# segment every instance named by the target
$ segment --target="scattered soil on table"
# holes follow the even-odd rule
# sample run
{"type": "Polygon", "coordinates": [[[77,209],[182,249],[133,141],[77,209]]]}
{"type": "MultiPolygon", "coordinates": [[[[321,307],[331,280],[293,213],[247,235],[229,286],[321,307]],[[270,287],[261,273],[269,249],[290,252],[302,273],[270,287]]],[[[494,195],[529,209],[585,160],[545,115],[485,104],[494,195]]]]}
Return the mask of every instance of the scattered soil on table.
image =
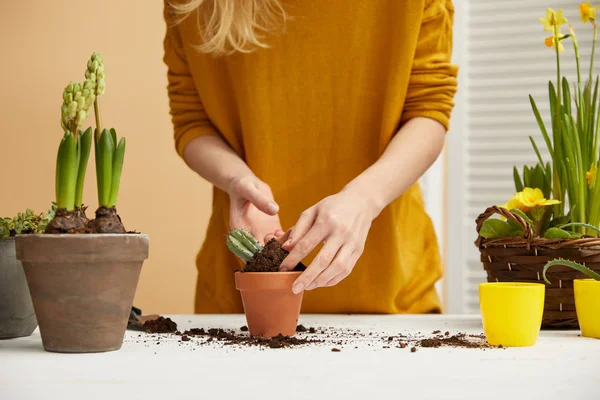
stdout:
{"type": "Polygon", "coordinates": [[[307,328],[302,325],[298,325],[296,329],[296,332],[306,332],[307,330],[307,328]]]}
{"type": "Polygon", "coordinates": [[[100,206],[96,211],[96,218],[88,223],[87,226],[88,230],[93,233],[127,233],[122,223],[120,216],[118,215],[115,207],[109,207],[100,206]]]}
{"type": "Polygon", "coordinates": [[[341,350],[337,348],[332,348],[331,351],[334,352],[341,352],[341,350]]]}
{"type": "Polygon", "coordinates": [[[54,218],[50,221],[45,230],[45,233],[50,234],[64,234],[66,233],[71,234],[88,233],[89,231],[87,227],[89,221],[85,213],[87,207],[84,206],[81,208],[76,207],[74,211],[68,211],[65,209],[57,209],[54,218]]]}
{"type": "Polygon", "coordinates": [[[206,330],[203,328],[194,328],[184,332],[183,335],[188,336],[203,336],[208,337],[207,342],[217,341],[228,346],[240,346],[248,347],[257,346],[273,348],[279,348],[299,346],[305,345],[311,343],[317,343],[321,340],[306,338],[301,338],[286,336],[280,334],[271,338],[255,337],[245,334],[238,334],[233,330],[228,330],[220,328],[211,328],[206,330]]]}
{"type": "MultiPolygon", "coordinates": [[[[240,272],[278,272],[281,264],[289,252],[283,249],[280,242],[273,238],[265,244],[262,251],[258,252],[254,255],[253,259],[246,263],[240,272]]],[[[294,269],[294,271],[302,271],[306,268],[302,264],[298,264],[294,269]]]]}
{"type": "Polygon", "coordinates": [[[416,347],[412,347],[410,351],[412,352],[410,353],[414,353],[418,350],[417,349],[416,347]]]}
{"type": "Polygon", "coordinates": [[[485,342],[485,337],[478,335],[468,335],[464,333],[458,333],[451,336],[447,335],[440,335],[430,338],[421,339],[419,343],[421,347],[434,348],[444,347],[467,348],[479,348],[484,349],[493,347],[485,342]]]}
{"type": "Polygon", "coordinates": [[[243,326],[239,329],[243,332],[247,332],[249,329],[248,327],[244,325],[245,326],[243,326]]]}
{"type": "Polygon", "coordinates": [[[152,320],[146,321],[143,325],[144,330],[148,333],[175,333],[177,330],[177,324],[169,318],[165,318],[161,316],[156,319],[152,320]]]}

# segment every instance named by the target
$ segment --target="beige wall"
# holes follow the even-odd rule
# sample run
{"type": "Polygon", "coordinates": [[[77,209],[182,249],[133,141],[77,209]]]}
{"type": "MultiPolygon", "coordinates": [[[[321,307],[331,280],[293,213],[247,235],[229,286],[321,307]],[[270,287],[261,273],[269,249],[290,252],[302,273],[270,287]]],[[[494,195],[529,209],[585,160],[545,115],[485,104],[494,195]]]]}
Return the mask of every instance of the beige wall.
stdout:
{"type": "MultiPolygon", "coordinates": [[[[115,127],[119,135],[127,137],[128,143],[118,207],[127,228],[149,233],[151,240],[150,258],[144,266],[135,302],[146,313],[192,313],[195,284],[195,255],[203,239],[210,210],[210,186],[189,171],[174,151],[166,90],[166,69],[162,61],[162,42],[164,31],[162,16],[162,1],[136,0],[33,0],[28,2],[4,1],[0,9],[0,117],[0,216],[10,216],[28,207],[40,211],[47,209],[54,197],[54,167],[57,147],[62,135],[59,121],[62,89],[71,80],[83,81],[86,61],[94,50],[104,55],[107,78],[106,94],[101,98],[104,125],[115,127]]],[[[97,205],[93,156],[89,165],[84,199],[94,210],[97,205]]],[[[86,123],[94,122],[91,116],[86,123]]]]}

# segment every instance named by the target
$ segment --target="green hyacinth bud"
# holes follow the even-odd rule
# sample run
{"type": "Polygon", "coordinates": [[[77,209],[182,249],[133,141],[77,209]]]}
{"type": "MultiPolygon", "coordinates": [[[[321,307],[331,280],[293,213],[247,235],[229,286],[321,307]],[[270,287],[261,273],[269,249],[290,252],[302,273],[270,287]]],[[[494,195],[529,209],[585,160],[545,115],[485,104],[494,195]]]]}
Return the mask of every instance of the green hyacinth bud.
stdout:
{"type": "Polygon", "coordinates": [[[67,115],[70,120],[74,118],[75,118],[76,115],[78,110],[77,111],[78,103],[74,101],[70,103],[69,103],[67,107],[68,107],[67,115]]]}
{"type": "Polygon", "coordinates": [[[80,126],[83,122],[87,116],[87,111],[83,109],[77,112],[77,116],[75,121],[78,127],[79,126],[80,126]]]}
{"type": "Polygon", "coordinates": [[[101,55],[98,53],[93,53],[87,64],[87,68],[85,76],[94,83],[95,87],[95,95],[99,96],[103,95],[105,87],[105,80],[104,68],[101,55]]]}

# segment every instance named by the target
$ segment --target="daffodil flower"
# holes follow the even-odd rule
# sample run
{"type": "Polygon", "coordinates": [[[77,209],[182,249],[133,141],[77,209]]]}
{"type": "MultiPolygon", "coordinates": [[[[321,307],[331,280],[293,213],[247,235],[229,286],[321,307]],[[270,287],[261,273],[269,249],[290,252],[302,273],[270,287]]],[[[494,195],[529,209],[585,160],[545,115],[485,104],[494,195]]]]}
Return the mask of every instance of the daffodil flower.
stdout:
{"type": "MultiPolygon", "coordinates": [[[[555,36],[550,36],[545,39],[545,45],[550,48],[555,48],[555,36]]],[[[562,41],[565,35],[559,34],[558,49],[561,52],[565,51],[562,41]]]]}
{"type": "Polygon", "coordinates": [[[584,2],[580,4],[579,9],[581,20],[585,23],[589,22],[590,20],[595,21],[596,17],[596,12],[600,7],[600,6],[591,7],[591,2],[584,2]]]}
{"type": "Polygon", "coordinates": [[[558,28],[563,24],[567,23],[567,19],[563,15],[563,10],[559,8],[556,12],[553,8],[547,8],[546,13],[546,17],[538,19],[544,26],[544,31],[553,31],[555,27],[558,28]]]}
{"type": "Polygon", "coordinates": [[[537,188],[524,188],[524,190],[516,195],[521,203],[526,207],[531,208],[541,207],[553,205],[560,204],[560,201],[553,199],[546,199],[541,189],[537,188]]]}

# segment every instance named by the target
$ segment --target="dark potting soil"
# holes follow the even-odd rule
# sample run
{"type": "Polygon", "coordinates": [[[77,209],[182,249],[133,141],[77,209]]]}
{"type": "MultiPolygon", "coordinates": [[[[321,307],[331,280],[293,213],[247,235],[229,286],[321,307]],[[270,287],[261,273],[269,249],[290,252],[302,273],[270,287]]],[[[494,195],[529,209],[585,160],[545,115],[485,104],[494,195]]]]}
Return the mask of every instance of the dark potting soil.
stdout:
{"type": "Polygon", "coordinates": [[[156,319],[147,321],[143,325],[144,330],[148,333],[175,333],[177,330],[177,324],[169,318],[165,318],[161,316],[156,319]]]}
{"type": "MultiPolygon", "coordinates": [[[[282,248],[282,246],[280,242],[273,238],[264,245],[263,250],[255,254],[253,259],[247,262],[240,272],[278,272],[281,264],[289,252],[282,248]]],[[[302,271],[306,268],[300,263],[294,269],[294,271],[302,271]]]]}
{"type": "Polygon", "coordinates": [[[484,349],[492,347],[485,340],[485,336],[475,335],[468,335],[464,333],[460,333],[450,336],[448,331],[448,335],[440,335],[430,338],[421,339],[418,344],[422,347],[431,348],[447,347],[464,348],[479,348],[484,349]]]}
{"type": "Polygon", "coordinates": [[[275,349],[280,348],[298,346],[320,342],[320,340],[305,338],[301,338],[286,336],[280,334],[271,338],[255,337],[244,334],[238,334],[233,330],[228,330],[220,328],[211,328],[206,330],[203,328],[194,328],[183,332],[183,336],[204,336],[208,337],[207,342],[217,341],[228,346],[239,346],[250,347],[254,346],[267,347],[275,349]]]}

